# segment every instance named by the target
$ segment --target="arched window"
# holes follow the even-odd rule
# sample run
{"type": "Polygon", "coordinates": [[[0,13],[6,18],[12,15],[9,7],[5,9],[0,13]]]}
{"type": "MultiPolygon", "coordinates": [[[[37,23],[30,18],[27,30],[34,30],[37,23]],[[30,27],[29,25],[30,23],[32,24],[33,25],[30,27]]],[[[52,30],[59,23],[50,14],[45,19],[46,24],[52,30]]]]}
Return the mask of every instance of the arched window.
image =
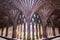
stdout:
{"type": "Polygon", "coordinates": [[[30,29],[28,29],[27,22],[25,16],[21,13],[18,18],[17,25],[17,31],[16,29],[17,34],[18,35],[16,35],[18,39],[20,39],[24,40],[25,38],[25,40],[29,39],[28,34],[28,30],[30,30],[30,39],[33,40],[39,39],[42,38],[42,28],[40,16],[36,13],[32,15],[30,23],[30,29]]]}
{"type": "Polygon", "coordinates": [[[24,38],[27,38],[25,37],[27,33],[26,34],[27,27],[26,29],[27,25],[26,27],[26,21],[25,17],[21,12],[20,14],[17,21],[17,31],[16,29],[17,34],[18,35],[16,35],[18,39],[20,39],[24,40],[24,38]]]}
{"type": "Polygon", "coordinates": [[[51,17],[47,20],[47,30],[46,28],[47,34],[48,39],[49,38],[54,36],[53,33],[53,22],[51,21],[53,21],[51,17]]]}
{"type": "Polygon", "coordinates": [[[40,14],[34,13],[36,14],[33,14],[31,19],[30,28],[31,39],[36,40],[42,38],[42,30],[41,19],[39,15],[40,14]]]}

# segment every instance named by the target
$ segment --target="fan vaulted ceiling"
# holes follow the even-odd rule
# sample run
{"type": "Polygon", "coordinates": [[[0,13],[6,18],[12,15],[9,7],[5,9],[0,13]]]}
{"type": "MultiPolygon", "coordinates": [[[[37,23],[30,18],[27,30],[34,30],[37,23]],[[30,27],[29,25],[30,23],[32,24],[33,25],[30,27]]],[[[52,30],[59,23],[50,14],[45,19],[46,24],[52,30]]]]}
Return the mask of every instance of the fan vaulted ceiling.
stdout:
{"type": "Polygon", "coordinates": [[[58,3],[58,0],[57,1],[54,1],[54,0],[52,1],[52,0],[0,0],[0,14],[1,16],[0,16],[0,21],[3,20],[2,22],[4,22],[4,21],[7,22],[7,21],[4,20],[8,20],[9,17],[8,16],[11,16],[11,18],[14,18],[17,13],[16,13],[16,11],[19,12],[22,11],[22,13],[24,14],[27,20],[30,21],[31,16],[33,13],[38,12],[38,14],[41,16],[41,18],[44,21],[45,18],[47,20],[48,17],[49,17],[50,14],[52,13],[53,10],[54,10],[55,8],[58,9],[58,7],[60,4],[58,3]],[[58,6],[55,3],[56,2],[58,4],[58,6]],[[17,11],[18,9],[19,11],[17,11]],[[5,18],[6,15],[6,18],[5,18]],[[16,11],[15,11],[16,10],[16,11]],[[14,12],[13,11],[14,11],[14,12]],[[50,12],[51,12],[51,13],[50,12]],[[4,19],[5,18],[5,19],[4,19]]]}

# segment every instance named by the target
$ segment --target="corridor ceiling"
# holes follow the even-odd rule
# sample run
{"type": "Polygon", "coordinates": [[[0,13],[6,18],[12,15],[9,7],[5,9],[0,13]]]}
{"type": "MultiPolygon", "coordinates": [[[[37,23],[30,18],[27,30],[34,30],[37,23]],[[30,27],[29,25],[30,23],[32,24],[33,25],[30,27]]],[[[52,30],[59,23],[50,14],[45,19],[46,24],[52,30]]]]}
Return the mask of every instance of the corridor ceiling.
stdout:
{"type": "Polygon", "coordinates": [[[60,0],[47,0],[49,3],[53,5],[56,9],[60,9],[60,0]]]}
{"type": "Polygon", "coordinates": [[[60,9],[60,0],[0,0],[0,24],[2,24],[2,23],[6,25],[7,25],[9,21],[11,24],[11,20],[15,18],[16,14],[19,12],[20,13],[21,12],[25,15],[26,19],[27,21],[28,19],[28,23],[30,21],[32,14],[38,12],[38,13],[41,17],[41,18],[43,21],[44,23],[48,18],[49,16],[54,10],[59,9],[60,9]],[[41,10],[42,14],[40,12],[41,10]],[[43,20],[46,19],[45,21],[43,20]],[[17,12],[17,10],[18,10],[18,11],[17,12]],[[50,12],[51,12],[51,13],[50,14],[50,12]]]}

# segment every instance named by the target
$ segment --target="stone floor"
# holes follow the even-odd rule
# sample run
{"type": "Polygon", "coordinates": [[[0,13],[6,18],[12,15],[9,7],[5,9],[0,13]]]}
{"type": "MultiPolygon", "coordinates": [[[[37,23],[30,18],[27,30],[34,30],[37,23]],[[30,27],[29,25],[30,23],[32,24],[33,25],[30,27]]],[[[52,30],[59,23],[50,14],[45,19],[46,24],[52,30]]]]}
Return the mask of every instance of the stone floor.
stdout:
{"type": "Polygon", "coordinates": [[[7,39],[0,38],[0,40],[5,40],[7,39]]]}
{"type": "Polygon", "coordinates": [[[56,38],[51,40],[60,40],[60,37],[56,38]]]}
{"type": "MultiPolygon", "coordinates": [[[[60,37],[56,38],[51,40],[60,40],[60,37]]],[[[5,40],[7,39],[0,38],[0,40],[5,40]]],[[[39,39],[37,40],[41,40],[43,39],[39,39]]],[[[20,40],[19,38],[18,40],[20,40]]]]}

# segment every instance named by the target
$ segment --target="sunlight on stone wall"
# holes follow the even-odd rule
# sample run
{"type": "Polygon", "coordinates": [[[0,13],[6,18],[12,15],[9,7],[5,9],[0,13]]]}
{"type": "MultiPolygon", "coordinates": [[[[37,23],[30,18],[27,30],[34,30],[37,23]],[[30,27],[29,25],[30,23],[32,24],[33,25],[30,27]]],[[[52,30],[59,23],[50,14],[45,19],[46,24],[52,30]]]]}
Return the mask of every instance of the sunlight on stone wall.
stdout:
{"type": "Polygon", "coordinates": [[[17,25],[17,27],[16,34],[17,32],[16,36],[19,40],[20,38],[22,33],[21,32],[21,25],[19,25],[21,24],[17,25]]]}
{"type": "Polygon", "coordinates": [[[55,35],[58,36],[59,35],[58,28],[55,28],[55,35]]]}
{"type": "MultiPolygon", "coordinates": [[[[20,39],[24,40],[25,37],[25,40],[27,40],[28,36],[27,38],[28,35],[26,34],[28,33],[27,22],[26,25],[22,24],[21,26],[21,24],[17,25],[17,27],[16,34],[17,32],[16,36],[19,40],[20,39]],[[25,31],[25,34],[24,36],[24,32],[25,31]],[[26,28],[25,29],[25,30],[24,29],[24,27],[26,28]]],[[[54,36],[53,34],[53,30],[52,27],[48,27],[48,25],[46,30],[47,34],[48,39],[49,38],[54,36]]],[[[37,25],[38,29],[38,38],[41,39],[40,36],[41,35],[43,39],[43,30],[42,32],[43,29],[41,25],[40,24],[40,28],[39,30],[39,24],[37,25]],[[40,29],[41,31],[39,31],[40,29]]],[[[33,30],[32,32],[33,28],[31,27],[33,27],[31,23],[30,26],[30,36],[31,40],[33,39],[33,35],[32,37],[33,34],[33,30]]],[[[36,34],[37,36],[36,31],[37,33],[36,28],[36,24],[34,22],[34,39],[36,40],[37,38],[37,37],[36,34]]],[[[59,34],[58,29],[59,28],[55,28],[55,34],[58,35],[59,34]]]]}
{"type": "Polygon", "coordinates": [[[31,40],[32,40],[32,36],[33,38],[32,33],[33,35],[32,30],[32,23],[30,23],[30,34],[31,40]]]}
{"type": "MultiPolygon", "coordinates": [[[[26,33],[28,33],[27,22],[25,26],[23,26],[25,25],[23,24],[21,24],[17,25],[16,32],[17,33],[16,36],[17,39],[21,39],[24,40],[24,31],[25,31],[25,36],[25,40],[27,40],[28,36],[27,38],[28,34],[26,33]],[[25,30],[24,29],[24,27],[25,27],[25,30]]],[[[35,40],[37,39],[37,37],[38,36],[38,38],[39,39],[42,39],[43,37],[43,33],[42,29],[43,29],[41,25],[40,26],[39,25],[38,23],[37,25],[38,31],[35,31],[37,30],[36,28],[36,24],[34,22],[34,26],[31,24],[30,25],[30,36],[31,40],[33,39],[33,30],[32,32],[33,28],[31,27],[34,27],[34,39],[35,40]],[[36,32],[39,32],[38,33],[38,35],[37,35],[36,32]],[[40,38],[40,36],[41,34],[42,38],[40,38]],[[40,28],[39,30],[39,26],[40,27],[40,28]]],[[[48,38],[53,37],[53,31],[52,27],[48,27],[47,25],[46,33],[47,31],[47,36],[48,38]]],[[[12,26],[8,28],[8,37],[7,35],[8,38],[12,38],[12,34],[13,28],[12,26]]],[[[58,36],[59,35],[59,31],[58,28],[55,27],[55,35],[58,36]]],[[[6,32],[6,26],[3,31],[3,35],[5,38],[6,32]]],[[[0,34],[1,36],[2,29],[0,29],[0,34]]],[[[60,40],[59,37],[58,40],[60,40]]],[[[55,39],[54,39],[52,40],[57,40],[55,39]]]]}
{"type": "Polygon", "coordinates": [[[36,39],[36,23],[34,23],[34,39],[36,39]]]}
{"type": "Polygon", "coordinates": [[[13,27],[12,26],[8,28],[8,36],[6,37],[11,38],[12,38],[12,33],[13,27]]]}
{"type": "Polygon", "coordinates": [[[1,33],[2,29],[0,29],[0,35],[1,37],[1,33]]]}
{"type": "Polygon", "coordinates": [[[38,30],[38,40],[40,38],[39,35],[39,24],[37,24],[38,30]]]}
{"type": "Polygon", "coordinates": [[[6,32],[6,26],[3,31],[3,35],[5,38],[6,32]]]}
{"type": "Polygon", "coordinates": [[[47,27],[47,36],[48,38],[53,37],[53,32],[52,27],[47,27]]]}
{"type": "MultiPolygon", "coordinates": [[[[27,40],[28,37],[27,36],[29,35],[27,33],[28,33],[27,22],[26,25],[24,26],[24,24],[19,24],[19,25],[17,25],[17,30],[16,31],[17,34],[16,34],[16,38],[24,40],[25,37],[25,40],[27,40]],[[24,31],[25,31],[25,35],[24,35],[24,31]],[[24,29],[26,29],[24,30],[24,29]],[[25,27],[25,28],[24,28],[25,27]]],[[[41,36],[44,36],[42,35],[43,32],[42,32],[42,26],[39,26],[39,24],[37,25],[38,30],[36,29],[36,23],[34,23],[34,26],[32,24],[30,24],[30,38],[31,38],[31,40],[33,39],[33,31],[34,31],[34,38],[36,40],[37,39],[37,36],[39,37],[40,40],[40,34],[41,36]],[[33,29],[32,27],[34,27],[34,30],[33,29]],[[35,33],[38,32],[38,34],[35,33]],[[41,28],[39,29],[39,27],[41,28]],[[40,32],[39,30],[41,30],[40,32]],[[33,30],[33,31],[32,30],[33,30]],[[37,31],[36,30],[37,30],[37,31]]]]}
{"type": "Polygon", "coordinates": [[[43,39],[43,31],[41,30],[43,30],[42,26],[40,26],[41,31],[41,35],[43,39]]]}
{"type": "Polygon", "coordinates": [[[22,24],[22,32],[21,36],[22,34],[21,39],[23,40],[24,38],[24,24],[22,24]]]}
{"type": "Polygon", "coordinates": [[[25,35],[26,39],[27,40],[27,30],[28,32],[27,28],[28,30],[27,26],[27,22],[25,28],[26,26],[26,37],[25,35]]]}
{"type": "Polygon", "coordinates": [[[53,34],[52,27],[50,27],[50,34],[52,38],[53,36],[53,34]]]}

